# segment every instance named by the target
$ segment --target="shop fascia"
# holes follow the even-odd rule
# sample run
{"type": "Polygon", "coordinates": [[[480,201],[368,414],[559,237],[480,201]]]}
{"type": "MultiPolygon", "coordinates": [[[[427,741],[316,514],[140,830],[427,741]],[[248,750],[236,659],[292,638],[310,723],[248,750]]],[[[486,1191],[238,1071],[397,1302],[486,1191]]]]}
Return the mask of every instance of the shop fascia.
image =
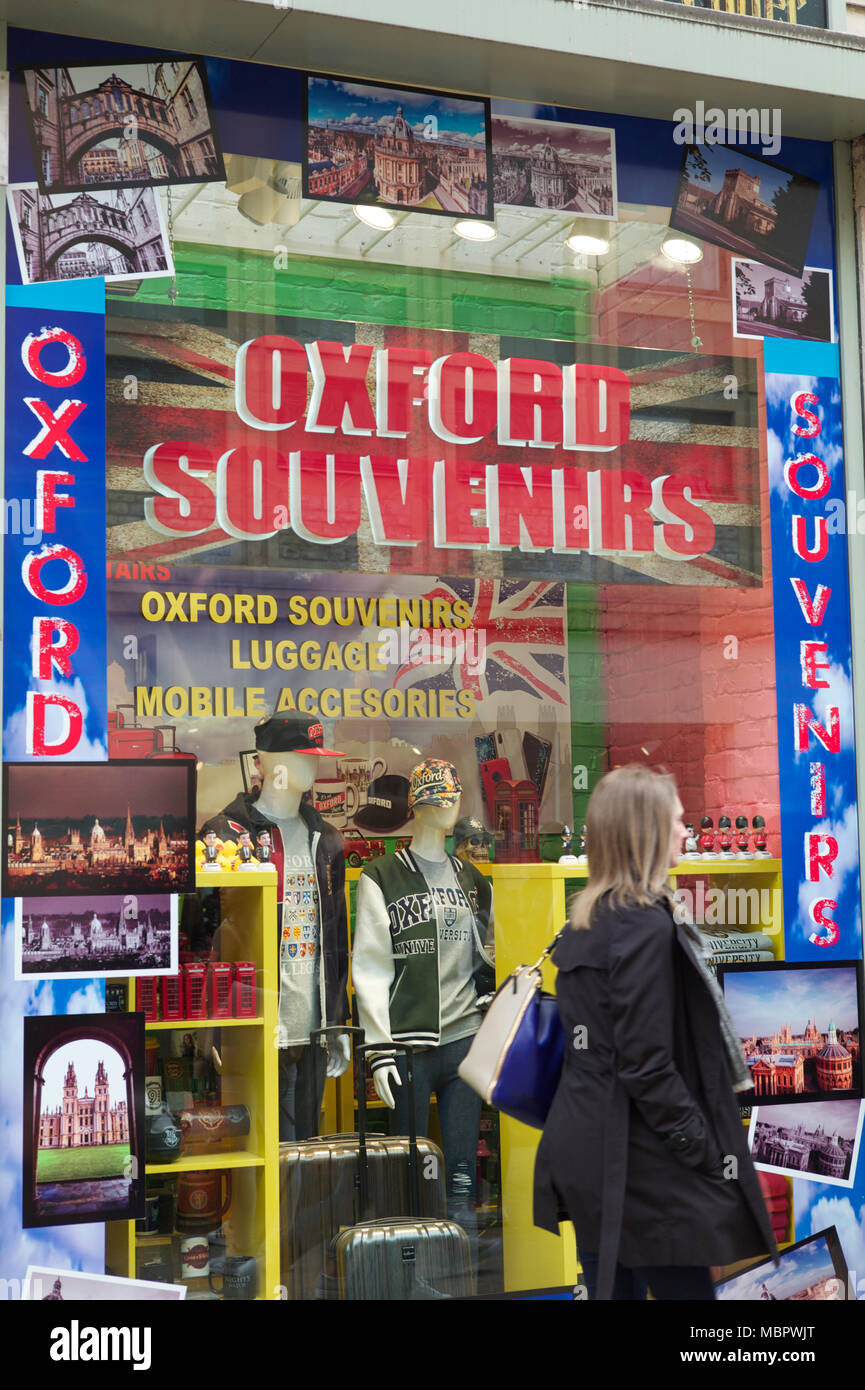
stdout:
{"type": "Polygon", "coordinates": [[[190,440],[162,442],[147,450],[142,468],[155,496],[146,500],[146,518],[157,532],[171,536],[194,536],[216,526],[237,539],[262,539],[290,526],[301,538],[320,544],[338,543],[358,531],[364,500],[376,544],[415,546],[428,538],[430,512],[436,545],[443,547],[659,554],[683,561],[708,552],[714,543],[714,524],[692,496],[687,478],[667,474],[651,479],[634,469],[561,467],[506,462],[484,463],[453,454],[453,449],[493,441],[504,448],[532,448],[610,454],[630,436],[630,384],[625,372],[613,367],[518,358],[495,362],[475,352],[453,352],[436,358],[428,351],[316,340],[304,346],[289,337],[269,335],[246,342],[237,352],[234,402],[239,420],[252,432],[249,442],[221,453],[190,440]],[[322,438],[322,450],[268,447],[261,436],[290,430],[322,438]],[[420,440],[424,453],[373,452],[376,441],[420,440]],[[375,381],[374,399],[367,386],[371,373],[375,381]],[[447,445],[446,459],[434,455],[447,445]],[[307,405],[309,372],[313,383],[307,405]]]}

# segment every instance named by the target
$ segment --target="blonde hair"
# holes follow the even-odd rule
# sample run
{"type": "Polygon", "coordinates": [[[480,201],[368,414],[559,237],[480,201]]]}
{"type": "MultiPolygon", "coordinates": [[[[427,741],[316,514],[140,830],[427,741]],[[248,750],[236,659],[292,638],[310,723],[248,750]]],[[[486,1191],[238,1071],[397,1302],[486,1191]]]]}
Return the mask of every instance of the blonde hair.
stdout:
{"type": "Polygon", "coordinates": [[[585,889],[572,898],[569,911],[570,926],[578,930],[591,927],[595,907],[602,895],[609,893],[613,906],[628,904],[647,906],[670,893],[668,884],[670,840],[675,819],[677,788],[671,774],[655,772],[641,764],[630,764],[612,770],[596,784],[589,801],[586,816],[586,849],[589,867],[589,880],[585,889]]]}

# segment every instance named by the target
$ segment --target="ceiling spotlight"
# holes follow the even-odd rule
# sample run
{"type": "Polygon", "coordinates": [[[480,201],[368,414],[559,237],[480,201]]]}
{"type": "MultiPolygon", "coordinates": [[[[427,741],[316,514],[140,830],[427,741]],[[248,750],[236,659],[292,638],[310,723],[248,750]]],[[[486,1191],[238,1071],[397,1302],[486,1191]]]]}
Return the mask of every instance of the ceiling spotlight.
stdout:
{"type": "Polygon", "coordinates": [[[601,219],[579,218],[574,221],[565,240],[565,245],[578,254],[601,256],[609,251],[609,224],[601,219]]]}
{"type": "Polygon", "coordinates": [[[666,236],[662,243],[661,248],[664,255],[670,260],[679,265],[691,265],[703,259],[703,250],[697,243],[685,238],[673,236],[666,236]]]}
{"type": "Polygon", "coordinates": [[[470,241],[481,242],[491,241],[497,237],[497,230],[494,224],[470,220],[462,220],[454,223],[453,230],[458,236],[470,241]]]}
{"type": "Polygon", "coordinates": [[[387,209],[376,206],[353,205],[353,212],[358,219],[365,224],[377,230],[391,230],[395,225],[395,217],[387,209]]]}

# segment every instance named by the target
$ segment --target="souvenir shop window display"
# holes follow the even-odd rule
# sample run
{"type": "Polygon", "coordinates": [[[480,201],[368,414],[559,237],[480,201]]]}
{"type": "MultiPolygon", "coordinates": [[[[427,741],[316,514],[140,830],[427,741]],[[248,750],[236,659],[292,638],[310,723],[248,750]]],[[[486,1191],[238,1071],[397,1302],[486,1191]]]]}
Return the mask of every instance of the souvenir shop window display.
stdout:
{"type": "Polygon", "coordinates": [[[492,963],[493,904],[491,883],[472,862],[446,853],[445,838],[457,826],[462,786],[453,764],[430,757],[413,769],[408,802],[414,813],[412,840],[407,848],[367,864],[360,876],[357,891],[352,968],[359,1017],[367,1042],[376,1046],[371,1065],[376,1094],[394,1113],[398,1133],[408,1132],[403,1062],[387,1045],[406,1042],[414,1047],[415,1121],[418,1134],[427,1134],[431,1095],[436,1094],[444,1157],[448,1215],[475,1235],[476,1168],[482,1100],[458,1077],[458,1067],[469,1048],[495,984],[492,963]]]}
{"type": "Polygon", "coordinates": [[[278,1035],[279,1058],[280,1142],[317,1135],[326,1076],[340,1076],[350,1064],[348,1035],[334,1036],[327,1047],[310,1044],[309,1034],[323,1024],[330,1026],[347,1023],[348,935],[343,841],[338,830],[323,819],[307,795],[315,785],[320,759],[344,756],[324,746],[323,725],[295,715],[275,715],[255,725],[255,757],[259,778],[251,790],[241,793],[203,829],[235,840],[237,868],[259,856],[278,872],[277,898],[281,902],[278,1035]]]}

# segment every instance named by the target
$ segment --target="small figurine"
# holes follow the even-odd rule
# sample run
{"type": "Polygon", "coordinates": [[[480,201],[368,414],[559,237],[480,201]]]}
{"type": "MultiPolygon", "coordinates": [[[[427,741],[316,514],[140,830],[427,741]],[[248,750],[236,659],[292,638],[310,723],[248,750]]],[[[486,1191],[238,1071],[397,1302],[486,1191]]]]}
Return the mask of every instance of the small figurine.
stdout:
{"type": "Polygon", "coordinates": [[[714,822],[711,816],[705,814],[700,823],[701,831],[699,838],[700,858],[716,858],[714,822]]]}
{"type": "Polygon", "coordinates": [[[586,826],[584,823],[581,828],[579,846],[578,862],[584,864],[588,863],[586,844],[586,826]]]}
{"type": "Polygon", "coordinates": [[[698,843],[692,823],[686,823],[686,834],[684,840],[684,858],[695,858],[699,857],[698,848],[698,843]]]}
{"type": "Polygon", "coordinates": [[[725,815],[719,818],[718,826],[719,836],[719,855],[721,858],[728,859],[734,858],[733,844],[733,840],[731,828],[731,820],[729,816],[725,815]]]}
{"type": "Polygon", "coordinates": [[[236,869],[249,869],[258,867],[258,861],[255,857],[254,848],[249,831],[242,831],[238,838],[236,855],[232,867],[236,869]]]}
{"type": "Polygon", "coordinates": [[[205,835],[203,841],[196,841],[197,869],[222,870],[224,866],[223,856],[225,845],[217,836],[214,831],[210,830],[205,835]]]}
{"type": "Polygon", "coordinates": [[[269,831],[264,830],[259,833],[256,843],[258,862],[261,867],[271,868],[275,869],[275,865],[272,862],[272,857],[273,849],[271,837],[269,831]]]}
{"type": "Polygon", "coordinates": [[[454,855],[462,861],[477,864],[489,863],[489,847],[492,837],[479,820],[472,816],[466,816],[459,820],[454,827],[453,834],[454,855]]]}
{"type": "Polygon", "coordinates": [[[754,833],[754,857],[763,858],[772,858],[771,854],[767,848],[767,839],[765,827],[765,819],[760,815],[755,815],[752,820],[752,825],[754,833]]]}
{"type": "Polygon", "coordinates": [[[735,823],[736,831],[735,835],[736,853],[736,857],[741,858],[749,859],[753,857],[749,847],[750,836],[748,826],[748,820],[746,816],[742,815],[736,817],[735,823]]]}
{"type": "Polygon", "coordinates": [[[564,825],[561,834],[563,853],[559,856],[558,863],[563,864],[575,864],[579,862],[577,858],[572,851],[572,837],[573,833],[568,825],[564,825]]]}

